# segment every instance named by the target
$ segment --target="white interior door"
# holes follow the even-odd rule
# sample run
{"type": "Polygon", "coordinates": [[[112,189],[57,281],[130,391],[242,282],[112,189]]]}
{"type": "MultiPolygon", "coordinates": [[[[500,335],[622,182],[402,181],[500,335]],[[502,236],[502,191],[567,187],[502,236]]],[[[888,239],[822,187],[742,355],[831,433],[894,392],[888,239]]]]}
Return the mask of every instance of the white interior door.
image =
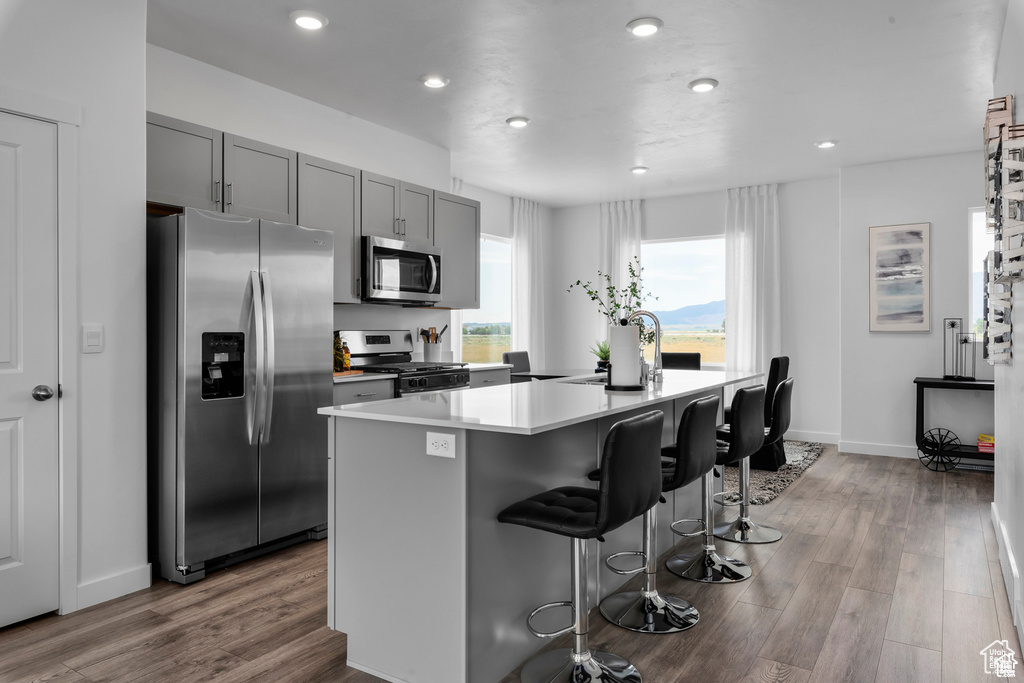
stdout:
{"type": "Polygon", "coordinates": [[[59,608],[58,462],[57,227],[56,125],[0,112],[0,627],[59,608]]]}

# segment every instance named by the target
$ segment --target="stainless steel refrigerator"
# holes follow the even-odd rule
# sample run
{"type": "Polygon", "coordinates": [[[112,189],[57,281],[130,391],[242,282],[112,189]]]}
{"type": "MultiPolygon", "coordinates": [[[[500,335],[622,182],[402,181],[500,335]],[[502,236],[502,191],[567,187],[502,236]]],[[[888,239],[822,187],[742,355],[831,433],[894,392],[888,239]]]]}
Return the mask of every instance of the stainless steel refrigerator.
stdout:
{"type": "Polygon", "coordinates": [[[305,537],[323,537],[327,521],[327,427],[315,409],[332,403],[333,269],[333,234],[271,221],[187,208],[182,214],[148,219],[150,455],[150,554],[160,576],[183,584],[199,580],[208,569],[305,537]]]}

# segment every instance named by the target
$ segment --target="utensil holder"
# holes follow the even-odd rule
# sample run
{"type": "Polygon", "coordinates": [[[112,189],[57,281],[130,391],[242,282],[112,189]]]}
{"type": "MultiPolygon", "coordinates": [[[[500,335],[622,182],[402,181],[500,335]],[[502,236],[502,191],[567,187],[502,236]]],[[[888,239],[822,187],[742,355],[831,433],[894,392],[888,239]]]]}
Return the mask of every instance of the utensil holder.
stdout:
{"type": "Polygon", "coordinates": [[[429,342],[424,342],[423,347],[423,358],[425,362],[441,362],[441,343],[437,342],[433,343],[429,342]]]}

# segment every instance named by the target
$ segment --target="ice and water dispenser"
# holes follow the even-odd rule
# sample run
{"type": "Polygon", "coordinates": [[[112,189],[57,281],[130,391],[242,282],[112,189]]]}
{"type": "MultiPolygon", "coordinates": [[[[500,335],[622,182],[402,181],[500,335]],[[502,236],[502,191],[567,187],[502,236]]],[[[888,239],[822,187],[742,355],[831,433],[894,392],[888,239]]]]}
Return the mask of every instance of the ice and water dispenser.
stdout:
{"type": "Polygon", "coordinates": [[[207,332],[202,334],[202,400],[233,398],[244,396],[245,363],[244,333],[207,332]]]}

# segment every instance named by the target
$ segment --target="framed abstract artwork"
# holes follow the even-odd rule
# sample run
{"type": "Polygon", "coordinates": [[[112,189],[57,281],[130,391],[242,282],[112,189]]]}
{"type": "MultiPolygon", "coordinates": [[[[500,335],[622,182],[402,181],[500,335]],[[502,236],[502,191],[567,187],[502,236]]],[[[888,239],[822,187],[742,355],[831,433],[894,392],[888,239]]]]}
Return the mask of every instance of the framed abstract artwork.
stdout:
{"type": "Polygon", "coordinates": [[[873,332],[930,332],[929,223],[884,226],[869,227],[869,329],[873,332]]]}

